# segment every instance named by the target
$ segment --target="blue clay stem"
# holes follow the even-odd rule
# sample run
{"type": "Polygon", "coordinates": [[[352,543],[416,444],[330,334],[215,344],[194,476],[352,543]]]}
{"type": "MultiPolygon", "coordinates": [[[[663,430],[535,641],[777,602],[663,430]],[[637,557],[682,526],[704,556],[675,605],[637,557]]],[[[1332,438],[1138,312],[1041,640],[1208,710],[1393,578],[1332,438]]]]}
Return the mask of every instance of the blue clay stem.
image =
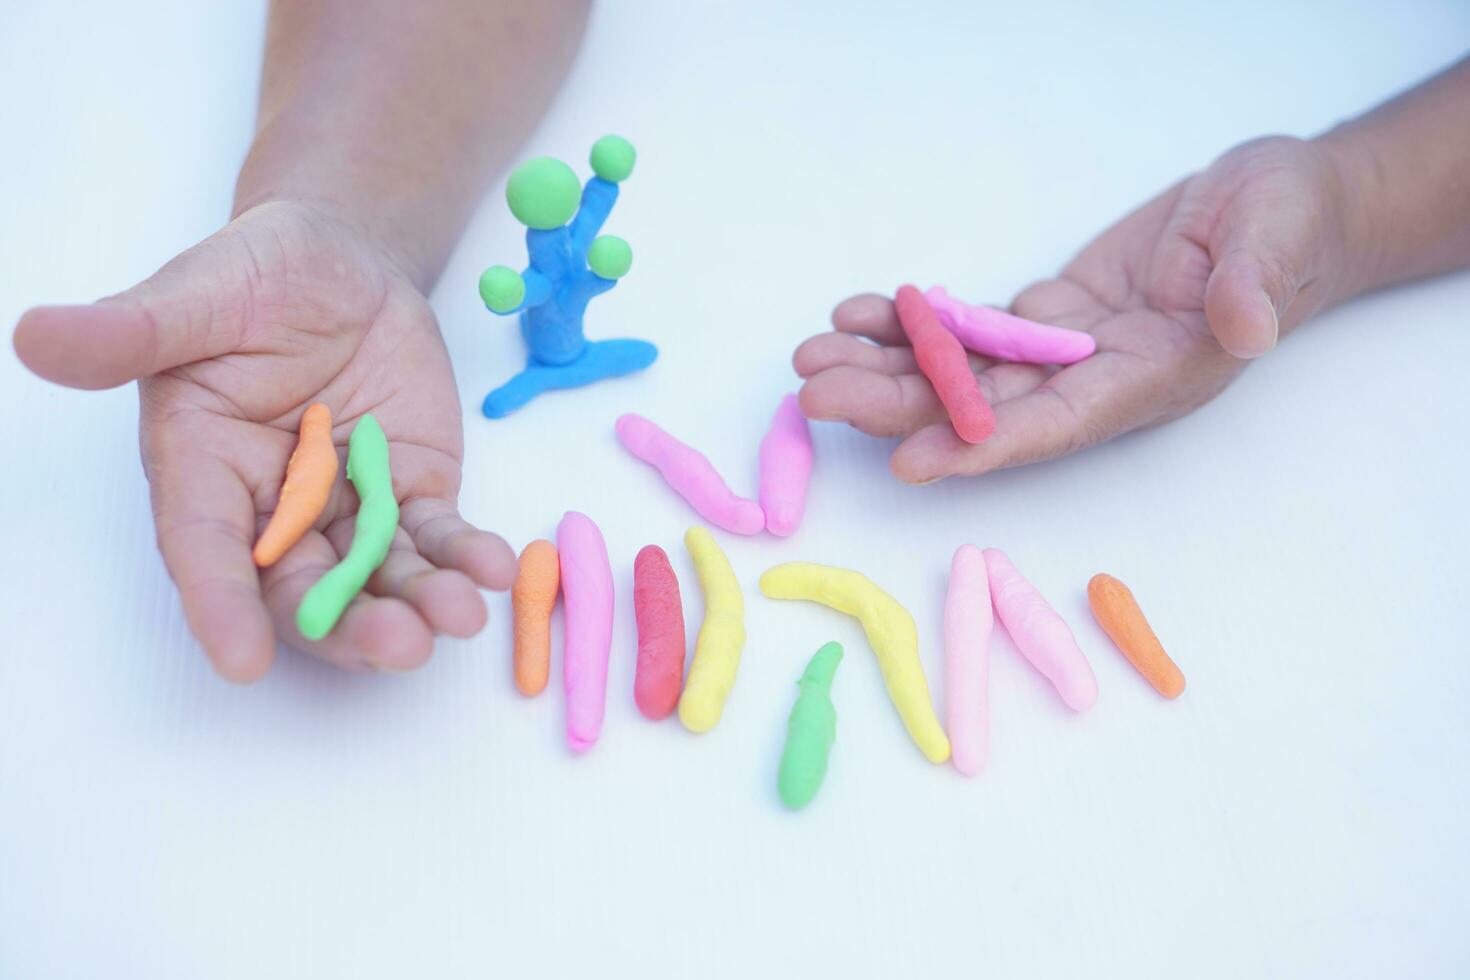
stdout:
{"type": "Polygon", "coordinates": [[[657,357],[657,348],[645,341],[631,340],[587,341],[583,323],[587,304],[595,297],[613,288],[617,281],[597,276],[586,264],[587,251],[608,218],[619,196],[619,184],[594,176],[585,183],[579,209],[569,225],[549,230],[528,229],[526,236],[529,264],[523,274],[526,290],[522,304],[505,315],[518,313],[521,332],[529,352],[526,369],[485,397],[483,412],[489,418],[503,417],[545,391],[576,387],[647,368],[657,357]]]}
{"type": "Polygon", "coordinates": [[[588,248],[609,216],[618,196],[618,185],[597,176],[587,181],[582,195],[580,209],[570,225],[571,243],[574,260],[580,264],[585,264],[588,248]]]}

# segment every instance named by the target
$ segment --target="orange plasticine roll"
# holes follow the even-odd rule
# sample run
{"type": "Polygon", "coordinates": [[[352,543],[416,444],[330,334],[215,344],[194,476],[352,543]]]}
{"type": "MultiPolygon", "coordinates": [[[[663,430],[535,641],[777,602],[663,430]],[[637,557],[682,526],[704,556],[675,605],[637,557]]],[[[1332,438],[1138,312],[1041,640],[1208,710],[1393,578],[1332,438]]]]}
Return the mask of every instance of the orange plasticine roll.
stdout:
{"type": "Polygon", "coordinates": [[[1170,699],[1178,697],[1185,689],[1185,679],[1180,669],[1166,653],[1131,592],[1124,583],[1107,574],[1097,574],[1088,583],[1088,599],[1095,619],[1139,673],[1163,696],[1170,699]]]}
{"type": "Polygon", "coordinates": [[[298,444],[288,462],[276,509],[253,550],[253,558],[258,567],[266,567],[275,563],[310,529],[327,505],[339,469],[339,460],[332,436],[331,412],[323,403],[313,403],[304,413],[300,423],[298,444]]]}
{"type": "Polygon", "coordinates": [[[550,621],[560,585],[559,557],[555,546],[550,540],[538,539],[527,545],[519,559],[518,574],[512,589],[512,605],[514,625],[514,649],[513,656],[515,683],[520,693],[528,697],[540,694],[547,686],[550,663],[550,621]]]}

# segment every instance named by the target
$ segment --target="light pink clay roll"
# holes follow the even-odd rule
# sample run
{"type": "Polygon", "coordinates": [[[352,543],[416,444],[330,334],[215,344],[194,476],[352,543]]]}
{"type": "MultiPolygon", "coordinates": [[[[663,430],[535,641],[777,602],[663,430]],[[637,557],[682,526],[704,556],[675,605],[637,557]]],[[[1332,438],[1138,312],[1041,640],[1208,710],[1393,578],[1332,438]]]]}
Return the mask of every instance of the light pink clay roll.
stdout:
{"type": "Polygon", "coordinates": [[[1082,360],[1094,353],[1097,345],[1093,336],[1085,332],[1034,322],[991,307],[968,304],[949,296],[942,286],[933,286],[924,295],[945,327],[967,348],[980,354],[1011,362],[1066,365],[1082,360]]]}
{"type": "Polygon", "coordinates": [[[707,458],[691,447],[681,442],[644,417],[632,413],[621,416],[616,423],[616,433],[620,442],[632,455],[657,469],[669,485],[707,521],[733,534],[756,535],[765,528],[765,516],[759,504],[732,492],[707,458]]]}
{"type": "Polygon", "coordinates": [[[566,731],[568,743],[574,752],[583,753],[599,740],[604,720],[606,688],[613,619],[614,590],[609,559],[602,533],[591,519],[578,512],[567,512],[558,527],[556,545],[560,566],[560,580],[564,606],[564,634],[563,677],[566,706],[566,731]]]}
{"type": "Polygon", "coordinates": [[[787,394],[780,403],[759,449],[760,489],[760,504],[765,516],[766,529],[775,535],[784,537],[794,533],[803,518],[813,459],[813,445],[809,425],[801,411],[795,394],[787,394]]]}
{"type": "Polygon", "coordinates": [[[1053,685],[1064,702],[1075,711],[1085,711],[1095,703],[1098,693],[1096,678],[1067,624],[1032,584],[1023,577],[1003,552],[997,549],[986,549],[983,553],[987,569],[994,610],[1019,650],[1053,685]]]}
{"type": "Polygon", "coordinates": [[[944,612],[945,698],[947,727],[951,745],[951,758],[956,770],[972,777],[983,769],[987,759],[989,718],[988,696],[989,642],[993,626],[991,599],[985,557],[974,544],[959,546],[953,557],[944,612]]]}

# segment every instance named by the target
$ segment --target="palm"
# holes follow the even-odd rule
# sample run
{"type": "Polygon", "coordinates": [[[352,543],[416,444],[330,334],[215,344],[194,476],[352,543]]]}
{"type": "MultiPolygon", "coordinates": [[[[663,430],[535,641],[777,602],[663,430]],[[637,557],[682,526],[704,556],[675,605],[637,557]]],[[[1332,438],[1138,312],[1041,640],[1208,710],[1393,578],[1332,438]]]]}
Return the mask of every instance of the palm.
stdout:
{"type": "MultiPolygon", "coordinates": [[[[232,466],[242,478],[262,519],[271,513],[302,410],[318,400],[333,408],[336,439],[343,446],[355,420],[371,411],[389,436],[396,492],[401,500],[452,499],[459,486],[462,454],[461,415],[450,363],[428,305],[411,285],[391,273],[369,249],[288,210],[245,215],[218,248],[248,250],[255,275],[226,283],[226,293],[214,301],[246,312],[234,328],[242,339],[235,351],[150,376],[142,381],[144,462],[166,468],[171,447],[202,445],[232,466]]],[[[356,510],[352,493],[336,493],[322,523],[332,532],[356,510]]]]}
{"type": "Polygon", "coordinates": [[[241,680],[257,677],[268,667],[277,636],[340,665],[403,668],[421,663],[430,653],[434,632],[468,636],[484,625],[485,607],[476,587],[506,588],[514,571],[514,555],[500,538],[465,524],[456,511],[462,460],[461,414],[450,362],[428,303],[388,257],[351,229],[304,205],[272,204],[249,211],[132,291],[89,307],[42,308],[28,314],[17,329],[16,345],[40,372],[82,387],[104,387],[140,375],[141,439],[161,550],[181,595],[191,626],[223,673],[241,680]],[[314,529],[273,566],[257,574],[248,550],[275,505],[301,415],[315,401],[330,407],[340,453],[356,420],[370,411],[387,434],[402,522],[391,553],[329,637],[310,644],[295,630],[294,612],[304,591],[350,547],[357,499],[340,473],[325,512],[314,529]]]}
{"type": "MultiPolygon", "coordinates": [[[[1232,242],[1241,228],[1257,230],[1283,214],[1293,244],[1311,255],[1330,210],[1317,156],[1298,141],[1276,140],[1247,145],[1133,212],[1093,241],[1056,278],[1037,283],[1018,295],[1010,308],[1020,316],[1092,333],[1098,353],[1065,368],[995,362],[972,354],[971,363],[998,417],[995,434],[975,447],[960,441],[927,380],[920,374],[889,300],[869,294],[844,301],[832,315],[836,332],[809,338],[797,351],[794,365],[805,380],[802,406],[810,417],[845,421],[872,435],[905,437],[891,459],[895,474],[912,483],[1054,458],[1140,427],[1171,420],[1209,401],[1239,375],[1246,363],[1221,348],[1209,321],[1253,302],[1246,315],[1272,317],[1269,298],[1253,284],[1245,292],[1215,274],[1221,263],[1240,257],[1232,242]]],[[[1288,317],[1299,322],[1321,306],[1331,284],[1309,277],[1292,299],[1288,317]]]]}

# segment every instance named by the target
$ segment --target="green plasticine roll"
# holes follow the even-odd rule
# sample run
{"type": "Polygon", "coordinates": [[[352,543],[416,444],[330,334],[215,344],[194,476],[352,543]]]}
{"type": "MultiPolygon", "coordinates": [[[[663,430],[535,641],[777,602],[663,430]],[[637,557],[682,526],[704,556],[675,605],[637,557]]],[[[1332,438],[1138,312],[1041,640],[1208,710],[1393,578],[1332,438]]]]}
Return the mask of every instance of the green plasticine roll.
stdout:
{"type": "Polygon", "coordinates": [[[813,655],[798,683],[801,692],[789,716],[787,737],[778,773],[778,791],[784,804],[794,810],[803,808],[815,797],[825,777],[830,749],[835,739],[836,727],[836,712],[830,696],[831,687],[836,670],[843,656],[841,644],[829,641],[813,655]]]}
{"type": "Polygon", "coordinates": [[[392,487],[388,443],[381,427],[371,414],[363,414],[350,435],[346,473],[357,492],[360,502],[354,528],[354,535],[348,554],[311,587],[302,599],[297,611],[297,629],[307,640],[320,640],[331,631],[348,605],[387,556],[398,525],[399,509],[392,487]]]}

